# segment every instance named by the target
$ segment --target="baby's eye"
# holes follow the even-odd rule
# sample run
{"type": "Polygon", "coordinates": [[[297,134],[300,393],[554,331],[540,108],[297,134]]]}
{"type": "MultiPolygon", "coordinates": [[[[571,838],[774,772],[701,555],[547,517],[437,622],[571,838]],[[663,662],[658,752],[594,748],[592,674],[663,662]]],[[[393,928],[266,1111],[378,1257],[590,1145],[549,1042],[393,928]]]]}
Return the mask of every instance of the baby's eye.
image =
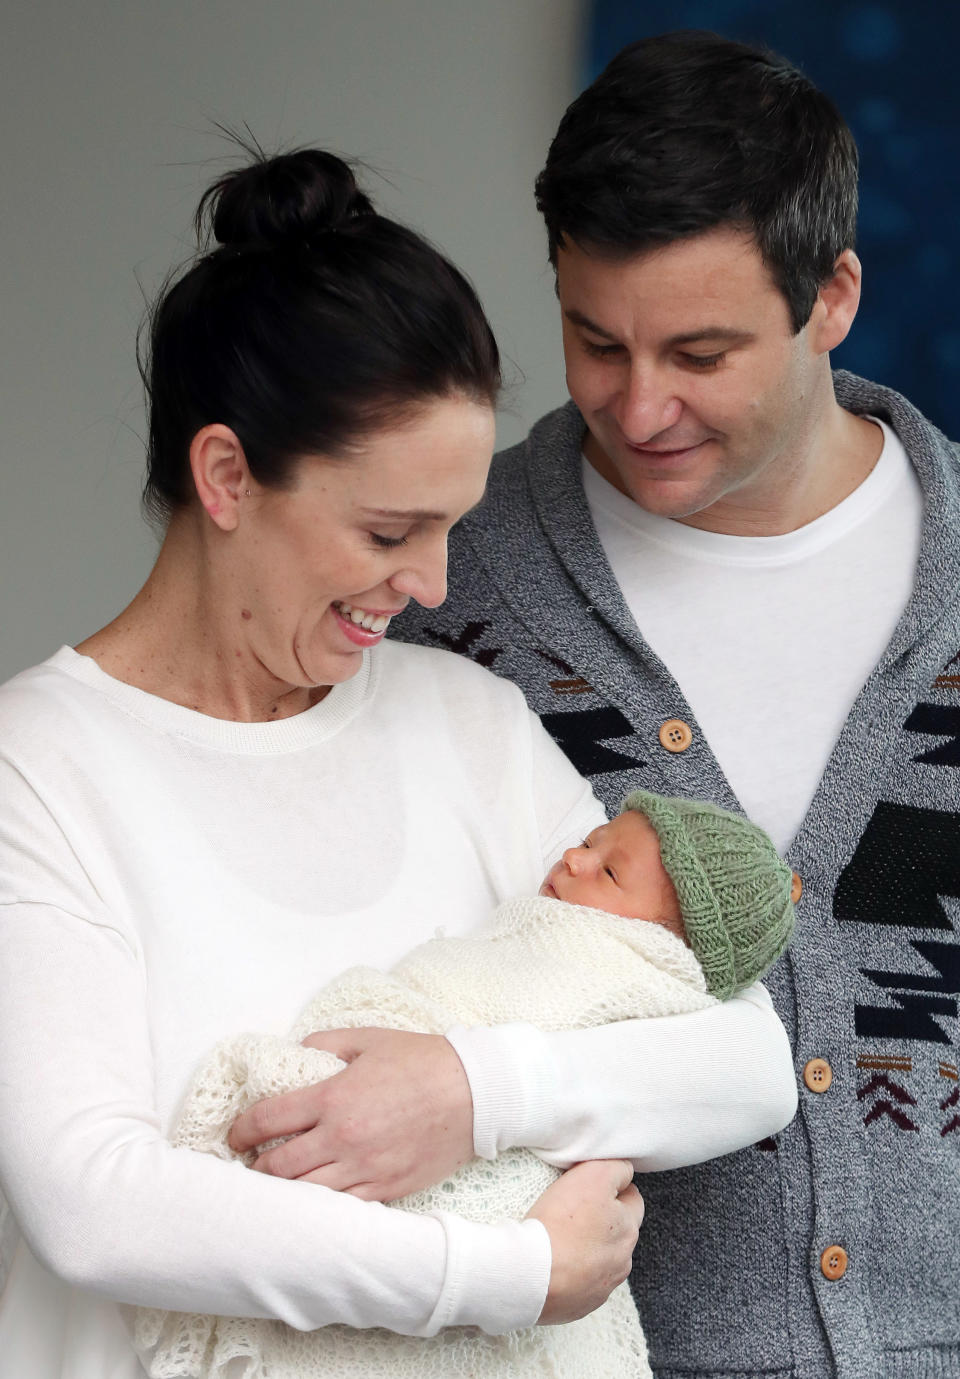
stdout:
{"type": "Polygon", "coordinates": [[[605,867],[604,869],[606,873],[610,878],[616,882],[617,878],[613,870],[609,867],[605,867]]]}

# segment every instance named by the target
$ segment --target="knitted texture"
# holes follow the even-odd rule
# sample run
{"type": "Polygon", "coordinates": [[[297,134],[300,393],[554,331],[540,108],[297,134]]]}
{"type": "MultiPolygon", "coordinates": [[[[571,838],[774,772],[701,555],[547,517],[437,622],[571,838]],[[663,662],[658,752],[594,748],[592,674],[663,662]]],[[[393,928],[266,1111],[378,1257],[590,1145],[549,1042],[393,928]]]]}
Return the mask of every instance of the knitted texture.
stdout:
{"type": "Polygon", "coordinates": [[[767,833],[744,818],[705,801],[670,799],[639,789],[627,796],[622,807],[645,814],[659,837],[661,858],[677,893],[686,934],[703,970],[708,990],[721,1000],[757,980],[785,950],[793,932],[795,916],[791,897],[792,871],[778,855],[767,833]]]}
{"type": "MultiPolygon", "coordinates": [[[[345,1066],[336,1056],[299,1043],[312,1030],[372,1026],[438,1033],[459,1022],[498,1024],[524,1019],[546,1030],[593,1027],[616,1020],[692,1012],[714,1003],[692,951],[661,926],[537,897],[507,903],[497,910],[492,934],[482,938],[437,938],[415,949],[389,973],[367,968],[350,969],[317,995],[287,1038],[247,1035],[221,1044],[196,1076],[173,1137],[173,1144],[233,1159],[225,1137],[236,1116],[257,1100],[325,1079],[345,1066]]],[[[515,1376],[549,1376],[553,1379],[650,1379],[645,1342],[627,1286],[621,1284],[602,1307],[578,1322],[490,1336],[471,1328],[449,1328],[428,1339],[335,1325],[304,1334],[278,1322],[138,1310],[135,1337],[151,1379],[405,1379],[511,1379],[515,1376]]],[[[559,1173],[527,1149],[510,1149],[491,1162],[475,1158],[445,1182],[391,1204],[398,1209],[426,1213],[451,1212],[480,1223],[522,1217],[559,1173]]]]}
{"type": "MultiPolygon", "coordinates": [[[[658,1379],[839,1379],[960,1379],[960,1193],[957,1189],[960,1119],[953,1073],[958,1043],[957,872],[960,844],[960,447],[946,440],[907,400],[888,389],[840,371],[832,375],[838,403],[849,412],[887,421],[903,443],[923,491],[923,534],[914,589],[890,643],[849,708],[802,825],[785,856],[803,879],[796,938],[766,979],[795,1051],[800,1113],[772,1142],[644,1179],[646,1210],[632,1277],[658,1379]],[[842,1242],[853,1262],[843,1281],[825,1281],[816,1246],[842,1242]],[[827,1058],[835,1078],[826,1096],[809,1092],[801,1077],[806,1061],[827,1058]],[[859,911],[838,914],[835,897],[841,882],[864,902],[859,911]]],[[[736,799],[682,683],[648,644],[623,598],[593,525],[583,486],[584,419],[571,402],[540,420],[525,440],[494,459],[484,500],[451,531],[448,598],[434,610],[411,606],[391,623],[390,636],[457,649],[514,682],[611,812],[634,787],[736,807],[736,799]],[[659,744],[662,725],[678,717],[693,731],[689,750],[672,754],[659,744]]],[[[743,684],[744,751],[763,752],[763,741],[750,733],[754,683],[743,684]]],[[[798,663],[812,651],[802,635],[793,642],[798,663]]]]}

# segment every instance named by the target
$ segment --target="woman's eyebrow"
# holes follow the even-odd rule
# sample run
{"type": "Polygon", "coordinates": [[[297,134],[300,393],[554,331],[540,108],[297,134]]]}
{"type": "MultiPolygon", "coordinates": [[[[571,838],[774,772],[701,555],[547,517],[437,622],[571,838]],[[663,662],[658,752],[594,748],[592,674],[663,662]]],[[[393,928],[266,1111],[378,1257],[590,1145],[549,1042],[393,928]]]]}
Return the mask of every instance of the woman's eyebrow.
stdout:
{"type": "Polygon", "coordinates": [[[370,508],[360,509],[364,516],[393,520],[404,520],[408,521],[423,520],[441,521],[446,520],[447,514],[439,511],[418,509],[370,508]]]}

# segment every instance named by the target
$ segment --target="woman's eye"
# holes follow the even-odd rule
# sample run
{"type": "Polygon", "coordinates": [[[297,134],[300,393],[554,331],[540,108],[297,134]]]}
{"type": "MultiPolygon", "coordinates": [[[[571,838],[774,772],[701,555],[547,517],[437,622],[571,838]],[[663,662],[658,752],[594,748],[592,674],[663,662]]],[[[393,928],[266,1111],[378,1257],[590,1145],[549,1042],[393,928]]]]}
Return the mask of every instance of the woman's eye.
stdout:
{"type": "Polygon", "coordinates": [[[371,531],[369,535],[374,544],[383,549],[391,549],[403,546],[407,544],[407,536],[392,537],[371,531]]]}

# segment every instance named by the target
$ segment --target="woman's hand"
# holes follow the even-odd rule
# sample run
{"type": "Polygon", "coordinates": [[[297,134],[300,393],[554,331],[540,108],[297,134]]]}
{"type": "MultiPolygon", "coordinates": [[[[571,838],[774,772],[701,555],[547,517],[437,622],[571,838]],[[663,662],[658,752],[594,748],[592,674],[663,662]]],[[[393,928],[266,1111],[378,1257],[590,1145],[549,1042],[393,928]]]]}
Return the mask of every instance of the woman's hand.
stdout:
{"type": "Polygon", "coordinates": [[[579,1319],[599,1307],[628,1275],[644,1212],[642,1197],[632,1181],[633,1166],[626,1160],[593,1160],[574,1165],[544,1192],[526,1215],[542,1221],[551,1239],[552,1261],[549,1289],[539,1320],[540,1325],[562,1323],[579,1319]]]}
{"type": "Polygon", "coordinates": [[[324,1082],[257,1103],[240,1116],[229,1133],[230,1148],[240,1153],[283,1135],[295,1137],[263,1153],[253,1165],[258,1170],[276,1176],[321,1184],[365,1199],[388,1202],[440,1182],[473,1156],[473,1107],[468,1081],[457,1054],[443,1036],[373,1028],[315,1033],[303,1041],[308,1046],[329,1051],[349,1065],[324,1082]]]}

